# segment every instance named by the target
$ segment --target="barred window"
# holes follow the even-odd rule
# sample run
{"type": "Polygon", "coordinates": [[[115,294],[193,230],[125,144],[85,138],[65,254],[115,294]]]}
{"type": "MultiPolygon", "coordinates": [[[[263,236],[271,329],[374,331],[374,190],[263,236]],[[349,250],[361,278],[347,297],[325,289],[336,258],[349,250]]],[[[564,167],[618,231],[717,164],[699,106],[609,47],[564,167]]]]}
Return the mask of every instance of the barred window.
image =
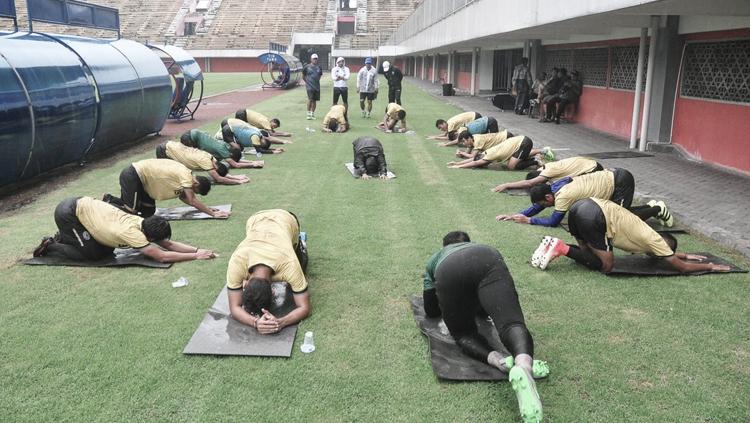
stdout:
{"type": "Polygon", "coordinates": [[[471,72],[472,54],[458,54],[457,56],[458,72],[471,72]]]}
{"type": "MultiPolygon", "coordinates": [[[[639,46],[612,47],[612,61],[610,81],[610,87],[618,89],[635,90],[635,85],[637,73],[638,55],[639,46]]],[[[645,86],[647,62],[648,60],[648,47],[646,47],[646,54],[644,62],[644,68],[643,85],[645,86]]]]}
{"type": "Polygon", "coordinates": [[[750,40],[736,40],[732,41],[697,43],[691,43],[686,45],[680,95],[685,96],[733,102],[750,103],[750,40]]]}
{"type": "Polygon", "coordinates": [[[609,52],[608,48],[592,48],[588,49],[578,49],[574,51],[574,68],[579,71],[584,85],[602,87],[606,87],[607,81],[607,73],[609,57],[609,52]]]}
{"type": "Polygon", "coordinates": [[[570,72],[572,69],[573,61],[572,54],[572,50],[567,49],[565,50],[549,50],[545,51],[545,71],[548,75],[552,76],[552,71],[554,67],[561,68],[566,68],[570,72]]]}

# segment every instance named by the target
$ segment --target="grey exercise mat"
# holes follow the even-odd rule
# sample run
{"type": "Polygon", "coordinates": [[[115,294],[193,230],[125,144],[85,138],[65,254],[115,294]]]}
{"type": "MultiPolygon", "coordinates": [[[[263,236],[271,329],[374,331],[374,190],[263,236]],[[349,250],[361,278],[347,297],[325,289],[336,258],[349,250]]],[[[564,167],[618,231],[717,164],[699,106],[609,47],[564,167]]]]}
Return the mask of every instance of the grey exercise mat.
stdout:
{"type": "Polygon", "coordinates": [[[503,191],[501,192],[512,196],[521,196],[528,197],[530,194],[529,189],[523,188],[511,188],[503,191]]]}
{"type": "Polygon", "coordinates": [[[116,249],[113,256],[103,259],[95,261],[80,261],[68,259],[54,254],[50,254],[39,257],[34,257],[23,262],[24,264],[31,265],[56,266],[89,267],[109,267],[138,266],[156,268],[167,268],[171,267],[172,263],[161,263],[143,255],[138,249],[116,249]]]}
{"type": "MultiPolygon", "coordinates": [[[[465,355],[445,328],[442,333],[439,325],[442,319],[438,318],[429,318],[425,315],[422,298],[416,295],[411,297],[410,301],[415,320],[421,332],[429,338],[430,357],[434,373],[441,379],[465,381],[485,381],[508,380],[508,375],[494,367],[465,355]]],[[[480,334],[487,338],[491,347],[505,355],[510,355],[502,344],[493,324],[489,320],[477,318],[477,323],[480,334]]]]}
{"type": "Polygon", "coordinates": [[[646,153],[638,151],[632,151],[627,150],[623,151],[598,152],[592,153],[582,154],[582,156],[598,159],[607,159],[630,158],[649,157],[653,157],[653,154],[646,153]]]}
{"type": "MultiPolygon", "coordinates": [[[[657,232],[668,233],[688,233],[687,229],[678,225],[677,226],[669,227],[663,226],[658,220],[650,219],[645,221],[649,226],[657,232]]],[[[561,222],[560,225],[565,231],[569,232],[569,227],[566,219],[565,221],[561,222]]]]}
{"type": "MultiPolygon", "coordinates": [[[[256,329],[238,322],[230,317],[226,285],[218,295],[217,299],[205,315],[201,323],[184,349],[182,354],[258,356],[279,357],[290,357],[297,330],[297,324],[283,328],[279,333],[267,335],[260,335],[256,329]]],[[[272,287],[274,294],[274,303],[269,311],[277,317],[286,315],[296,307],[291,289],[285,282],[273,282],[272,287]]]]}
{"type": "MultiPolygon", "coordinates": [[[[353,163],[349,162],[351,163],[345,163],[345,166],[349,172],[350,172],[353,177],[357,178],[354,171],[354,167],[353,163]]],[[[387,179],[392,179],[397,178],[395,174],[389,170],[387,173],[387,179]]]]}
{"type": "Polygon", "coordinates": [[[701,252],[699,253],[691,253],[708,257],[702,262],[706,263],[710,262],[716,264],[728,265],[732,269],[728,272],[703,271],[684,274],[670,267],[664,260],[642,255],[616,256],[614,262],[614,266],[612,270],[608,275],[627,275],[650,276],[669,276],[692,275],[702,275],[712,273],[748,273],[744,270],[725,260],[710,253],[701,252]]]}
{"type": "MultiPolygon", "coordinates": [[[[157,208],[155,214],[164,218],[167,220],[194,220],[217,219],[207,214],[202,212],[191,206],[179,206],[181,207],[165,208],[157,208]]],[[[226,205],[210,206],[208,207],[216,209],[222,211],[231,212],[232,207],[231,203],[226,205]]]]}

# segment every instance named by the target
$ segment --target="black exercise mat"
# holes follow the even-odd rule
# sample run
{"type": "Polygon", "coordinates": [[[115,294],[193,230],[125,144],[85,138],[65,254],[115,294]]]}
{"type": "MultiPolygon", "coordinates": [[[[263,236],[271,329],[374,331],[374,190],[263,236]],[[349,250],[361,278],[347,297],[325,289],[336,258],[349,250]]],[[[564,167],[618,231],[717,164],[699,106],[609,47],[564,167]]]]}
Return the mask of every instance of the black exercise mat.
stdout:
{"type": "Polygon", "coordinates": [[[607,159],[630,158],[649,157],[653,157],[653,154],[646,153],[638,151],[624,150],[626,151],[621,151],[599,152],[582,154],[582,156],[597,159],[607,159]]]}
{"type": "Polygon", "coordinates": [[[700,252],[701,253],[690,253],[708,257],[702,263],[709,263],[727,265],[731,267],[730,272],[723,272],[705,271],[689,273],[684,274],[670,267],[665,260],[642,255],[616,256],[614,260],[614,267],[607,275],[627,275],[650,276],[669,276],[692,275],[702,275],[712,273],[746,273],[748,272],[725,260],[710,253],[700,252]]]}
{"type": "MultiPolygon", "coordinates": [[[[354,167],[353,163],[349,162],[351,163],[345,163],[345,166],[350,173],[354,178],[357,178],[354,171],[354,167]]],[[[392,179],[397,178],[395,174],[389,170],[387,173],[387,179],[392,179]]]]}
{"type": "MultiPolygon", "coordinates": [[[[410,300],[415,320],[421,332],[429,338],[430,357],[434,373],[441,379],[465,381],[491,381],[508,380],[508,374],[494,367],[465,355],[455,343],[453,339],[445,328],[442,333],[438,325],[442,319],[438,318],[429,318],[424,314],[423,299],[419,296],[412,296],[410,300]]],[[[489,320],[476,318],[479,332],[488,339],[491,347],[504,355],[510,355],[502,344],[493,324],[489,320]]]]}
{"type": "MultiPolygon", "coordinates": [[[[293,325],[283,328],[279,333],[267,335],[260,335],[256,329],[238,322],[230,317],[226,285],[218,295],[217,299],[205,315],[201,323],[184,349],[183,354],[233,355],[246,356],[290,357],[296,334],[298,325],[293,325]]],[[[296,307],[291,289],[285,282],[273,282],[272,287],[274,294],[274,303],[269,311],[277,317],[286,315],[296,307]]]]}
{"type": "Polygon", "coordinates": [[[138,249],[116,249],[113,256],[103,259],[95,261],[77,261],[51,254],[39,257],[34,257],[23,262],[24,264],[31,265],[56,266],[89,267],[109,267],[138,266],[156,268],[167,268],[171,267],[172,263],[161,263],[145,256],[138,249]]]}
{"type": "Polygon", "coordinates": [[[529,189],[523,188],[510,188],[512,189],[507,189],[501,192],[512,196],[521,196],[528,197],[530,194],[529,189]]]}
{"type": "MultiPolygon", "coordinates": [[[[194,220],[217,219],[207,214],[202,212],[191,206],[179,206],[181,207],[165,208],[157,208],[155,214],[171,221],[178,220],[194,220]]],[[[231,203],[226,205],[210,206],[208,207],[216,209],[222,211],[231,212],[232,207],[231,203]]]]}
{"type": "MultiPolygon", "coordinates": [[[[658,220],[650,219],[645,221],[649,226],[657,232],[664,233],[688,233],[687,229],[678,225],[677,226],[669,227],[663,226],[658,220]]],[[[560,225],[565,231],[569,232],[569,227],[566,219],[565,221],[561,222],[560,225]]]]}

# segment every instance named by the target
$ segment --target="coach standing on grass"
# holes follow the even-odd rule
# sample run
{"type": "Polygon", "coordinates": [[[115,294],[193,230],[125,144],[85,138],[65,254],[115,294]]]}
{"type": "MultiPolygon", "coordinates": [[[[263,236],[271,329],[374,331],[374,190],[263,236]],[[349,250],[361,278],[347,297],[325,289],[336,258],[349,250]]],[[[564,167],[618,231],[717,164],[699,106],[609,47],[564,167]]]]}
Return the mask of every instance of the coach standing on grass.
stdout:
{"type": "Polygon", "coordinates": [[[307,115],[306,119],[310,120],[314,119],[314,114],[316,107],[316,102],[320,100],[320,80],[322,76],[322,70],[318,63],[318,54],[311,54],[311,63],[306,64],[303,69],[303,78],[306,84],[307,95],[308,99],[307,104],[307,115]]]}
{"type": "Polygon", "coordinates": [[[388,61],[384,61],[382,67],[384,75],[388,82],[389,88],[389,103],[396,103],[401,105],[401,95],[403,74],[401,70],[391,65],[388,61]]]}
{"type": "Polygon", "coordinates": [[[339,57],[337,60],[336,65],[331,72],[334,87],[333,90],[333,101],[332,105],[337,105],[339,97],[342,98],[344,107],[348,110],[348,80],[350,77],[350,69],[345,65],[345,61],[343,57],[339,57]]]}

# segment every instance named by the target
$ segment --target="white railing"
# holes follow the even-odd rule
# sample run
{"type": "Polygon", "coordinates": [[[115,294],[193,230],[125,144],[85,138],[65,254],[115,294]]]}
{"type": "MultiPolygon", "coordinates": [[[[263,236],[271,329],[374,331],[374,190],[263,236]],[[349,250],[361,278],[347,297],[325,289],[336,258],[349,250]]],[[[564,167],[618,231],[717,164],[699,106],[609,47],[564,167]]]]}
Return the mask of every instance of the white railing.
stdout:
{"type": "Polygon", "coordinates": [[[417,8],[402,24],[393,34],[388,41],[388,45],[398,45],[411,37],[473,3],[482,0],[424,0],[417,8]]]}

